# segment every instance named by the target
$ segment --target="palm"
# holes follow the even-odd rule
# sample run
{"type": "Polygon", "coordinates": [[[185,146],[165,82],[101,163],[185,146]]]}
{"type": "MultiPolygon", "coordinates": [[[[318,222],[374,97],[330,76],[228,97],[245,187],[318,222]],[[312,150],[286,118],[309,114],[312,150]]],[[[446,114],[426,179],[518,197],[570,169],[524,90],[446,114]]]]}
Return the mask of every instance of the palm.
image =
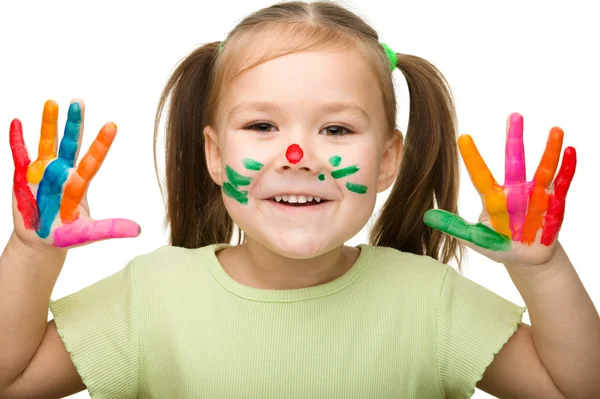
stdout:
{"type": "Polygon", "coordinates": [[[563,221],[566,195],[575,171],[576,161],[576,150],[571,147],[566,148],[559,173],[553,181],[560,155],[563,137],[562,129],[555,127],[550,132],[545,151],[532,181],[526,180],[523,138],[523,121],[521,115],[513,114],[508,118],[505,169],[505,185],[499,186],[478,151],[471,137],[467,135],[459,136],[459,148],[473,183],[482,198],[483,210],[477,224],[469,224],[458,216],[441,210],[428,210],[425,215],[425,223],[431,227],[457,237],[470,247],[497,262],[524,265],[537,265],[549,260],[555,250],[557,236],[563,221]]]}
{"type": "Polygon", "coordinates": [[[122,237],[134,237],[140,234],[139,225],[133,221],[122,219],[92,220],[86,198],[88,185],[103,161],[116,133],[116,126],[111,123],[106,123],[87,152],[75,169],[75,163],[79,150],[83,128],[83,103],[75,102],[71,104],[63,138],[57,155],[56,142],[58,107],[53,101],[47,101],[44,108],[38,159],[31,163],[23,140],[21,122],[16,119],[11,123],[10,134],[10,143],[15,165],[13,193],[13,218],[16,234],[23,241],[32,245],[44,244],[62,248],[68,248],[104,239],[122,237]]]}

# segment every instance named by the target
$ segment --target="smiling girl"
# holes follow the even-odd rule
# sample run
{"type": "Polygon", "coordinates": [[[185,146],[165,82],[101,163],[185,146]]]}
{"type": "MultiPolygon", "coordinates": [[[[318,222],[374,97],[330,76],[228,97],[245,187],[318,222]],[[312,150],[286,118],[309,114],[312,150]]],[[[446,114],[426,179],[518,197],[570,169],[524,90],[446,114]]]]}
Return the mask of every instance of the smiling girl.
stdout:
{"type": "Polygon", "coordinates": [[[15,228],[0,261],[0,354],[0,397],[58,397],[87,389],[93,398],[467,398],[477,387],[497,396],[537,398],[593,397],[598,388],[591,383],[600,358],[592,349],[600,340],[600,318],[556,237],[564,216],[565,198],[577,164],[574,148],[567,148],[555,180],[564,134],[554,128],[534,182],[525,182],[522,115],[511,114],[507,129],[507,185],[498,186],[468,135],[458,141],[453,100],[444,77],[428,60],[392,51],[362,19],[344,8],[329,2],[285,2],[257,11],[240,22],[222,42],[211,42],[196,49],[177,66],[165,88],[157,111],[155,136],[166,108],[166,156],[167,220],[171,229],[170,244],[131,260],[121,271],[56,302],[48,300],[69,249],[104,239],[140,235],[137,223],[122,219],[94,220],[90,218],[85,192],[115,138],[117,126],[108,122],[76,166],[83,131],[84,103],[78,99],[70,104],[65,132],[57,152],[57,103],[45,103],[38,161],[30,162],[19,120],[11,123],[10,142],[15,164],[13,207],[15,228]],[[446,264],[454,259],[460,264],[465,244],[506,266],[531,312],[532,326],[522,323],[523,308],[469,280],[446,264]],[[459,149],[484,205],[480,224],[469,224],[457,216],[459,149]],[[406,77],[410,96],[409,124],[405,134],[396,128],[396,103],[392,74],[397,69],[406,77]],[[371,219],[378,193],[392,189],[370,233],[369,244],[345,246],[371,219]],[[41,321],[49,304],[55,320],[41,321]],[[238,226],[238,244],[230,243],[238,226]]]}

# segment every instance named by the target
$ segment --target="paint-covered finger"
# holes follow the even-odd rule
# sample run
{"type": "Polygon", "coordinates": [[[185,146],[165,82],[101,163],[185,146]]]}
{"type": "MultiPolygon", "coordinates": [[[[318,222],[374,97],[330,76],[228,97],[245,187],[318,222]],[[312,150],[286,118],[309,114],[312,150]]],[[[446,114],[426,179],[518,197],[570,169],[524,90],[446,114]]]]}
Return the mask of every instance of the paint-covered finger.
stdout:
{"type": "Polygon", "coordinates": [[[65,162],[68,167],[73,167],[78,153],[82,137],[83,123],[83,116],[84,108],[82,102],[76,101],[71,103],[69,107],[67,121],[65,127],[64,134],[60,144],[58,157],[65,162]]]}
{"type": "Polygon", "coordinates": [[[526,178],[526,170],[523,137],[523,117],[518,113],[513,113],[508,117],[507,124],[507,131],[505,153],[505,185],[519,184],[525,182],[526,178]]]}
{"type": "Polygon", "coordinates": [[[554,193],[557,199],[564,201],[575,173],[577,160],[576,157],[576,151],[574,147],[567,147],[564,152],[561,167],[556,177],[554,184],[554,193]]]}
{"type": "Polygon", "coordinates": [[[523,117],[518,113],[511,113],[507,119],[507,126],[505,152],[505,180],[504,191],[506,198],[507,211],[509,215],[509,222],[512,238],[517,241],[520,241],[523,227],[525,221],[527,210],[528,194],[526,178],[525,154],[523,139],[523,117]]]}
{"type": "Polygon", "coordinates": [[[459,216],[443,210],[435,209],[425,211],[424,218],[425,224],[432,228],[439,230],[445,233],[472,243],[482,248],[497,251],[508,251],[511,247],[511,239],[504,235],[498,234],[497,232],[482,223],[472,224],[467,223],[464,219],[459,216]]]}
{"type": "Polygon", "coordinates": [[[541,185],[535,184],[534,185],[531,191],[528,205],[528,209],[522,231],[521,240],[522,243],[530,245],[534,243],[536,238],[537,232],[543,226],[544,218],[544,213],[546,212],[548,200],[548,195],[545,188],[541,185]]]}
{"type": "Polygon", "coordinates": [[[566,196],[575,172],[576,166],[576,150],[572,147],[567,147],[564,152],[561,166],[554,183],[554,192],[549,195],[547,210],[544,220],[544,224],[541,239],[542,244],[548,246],[552,244],[559,232],[564,216],[566,196]]]}
{"type": "Polygon", "coordinates": [[[56,157],[57,141],[57,125],[59,106],[54,100],[47,100],[44,106],[42,117],[42,122],[40,134],[40,140],[38,154],[38,159],[44,159],[48,157],[52,158],[56,157]]]}
{"type": "Polygon", "coordinates": [[[533,186],[530,193],[528,206],[528,210],[521,238],[522,243],[530,245],[535,241],[538,230],[542,228],[544,220],[544,214],[547,209],[548,199],[548,195],[546,190],[550,185],[554,177],[558,165],[564,134],[561,128],[553,127],[549,133],[545,149],[533,179],[532,184],[533,186]]]}
{"type": "Polygon", "coordinates": [[[461,135],[458,139],[458,143],[461,155],[466,166],[469,172],[470,177],[475,187],[482,197],[483,202],[486,210],[490,216],[491,222],[496,231],[504,235],[511,236],[511,232],[509,224],[509,217],[504,189],[498,185],[491,172],[483,160],[476,147],[473,140],[470,135],[461,135]]]}
{"type": "Polygon", "coordinates": [[[141,232],[140,226],[136,223],[128,219],[114,218],[115,219],[93,220],[87,220],[79,219],[72,223],[63,225],[55,230],[53,234],[54,246],[62,248],[89,243],[105,239],[120,238],[137,237],[141,232]]]}
{"type": "Polygon", "coordinates": [[[488,194],[498,185],[492,174],[480,154],[471,136],[466,134],[460,136],[458,139],[458,144],[461,155],[475,187],[480,194],[485,197],[488,194]]]}
{"type": "Polygon", "coordinates": [[[549,133],[545,149],[534,177],[535,183],[540,185],[545,188],[549,188],[552,181],[555,175],[559,160],[563,141],[564,133],[562,129],[558,127],[553,127],[549,133]]]}
{"type": "Polygon", "coordinates": [[[30,160],[27,148],[23,138],[22,127],[21,121],[18,119],[13,119],[10,125],[9,132],[9,142],[13,158],[15,169],[24,179],[26,170],[30,163],[30,160]]]}
{"type": "Polygon", "coordinates": [[[52,100],[47,100],[43,108],[40,138],[38,148],[38,156],[36,160],[32,162],[27,171],[27,178],[30,183],[35,184],[39,184],[43,176],[46,167],[50,162],[56,158],[58,108],[58,104],[52,100]]]}
{"type": "Polygon", "coordinates": [[[91,180],[95,175],[103,162],[114,140],[117,131],[117,127],[113,122],[108,122],[102,128],[87,152],[79,163],[76,169],[69,178],[66,184],[60,208],[60,217],[63,222],[68,222],[77,219],[79,215],[77,209],[91,180]]]}
{"type": "Polygon", "coordinates": [[[27,229],[34,230],[39,226],[39,210],[34,196],[28,184],[26,176],[27,169],[30,164],[30,160],[26,146],[23,138],[21,121],[15,118],[11,123],[9,131],[9,141],[15,167],[13,181],[13,190],[18,210],[21,214],[24,224],[27,229]]]}

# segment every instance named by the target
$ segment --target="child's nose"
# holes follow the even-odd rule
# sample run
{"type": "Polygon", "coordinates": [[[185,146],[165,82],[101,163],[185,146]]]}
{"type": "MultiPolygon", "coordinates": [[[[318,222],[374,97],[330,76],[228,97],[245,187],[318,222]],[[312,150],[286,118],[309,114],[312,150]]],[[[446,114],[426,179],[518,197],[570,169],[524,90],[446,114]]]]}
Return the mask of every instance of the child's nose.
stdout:
{"type": "Polygon", "coordinates": [[[307,151],[306,153],[299,144],[292,144],[287,147],[282,162],[278,165],[281,170],[290,169],[297,170],[304,169],[317,173],[320,169],[318,161],[314,155],[307,151]]]}

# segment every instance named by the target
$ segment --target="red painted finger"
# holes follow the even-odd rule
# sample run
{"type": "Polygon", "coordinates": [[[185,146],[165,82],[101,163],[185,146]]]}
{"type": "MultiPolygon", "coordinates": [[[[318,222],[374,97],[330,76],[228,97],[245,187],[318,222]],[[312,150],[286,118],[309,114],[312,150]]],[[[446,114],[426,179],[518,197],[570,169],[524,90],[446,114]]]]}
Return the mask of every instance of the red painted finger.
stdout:
{"type": "Polygon", "coordinates": [[[22,129],[22,125],[19,119],[14,119],[11,123],[9,131],[9,140],[15,168],[14,172],[13,189],[17,204],[17,209],[21,214],[26,228],[32,230],[37,230],[39,227],[39,212],[36,200],[28,184],[26,176],[30,160],[26,146],[23,138],[22,129]]]}
{"type": "Polygon", "coordinates": [[[564,150],[562,163],[554,184],[554,192],[549,195],[547,210],[544,220],[544,226],[542,232],[541,243],[547,246],[551,245],[554,241],[561,227],[564,216],[566,196],[575,172],[577,162],[575,149],[572,147],[568,147],[564,150]]]}

